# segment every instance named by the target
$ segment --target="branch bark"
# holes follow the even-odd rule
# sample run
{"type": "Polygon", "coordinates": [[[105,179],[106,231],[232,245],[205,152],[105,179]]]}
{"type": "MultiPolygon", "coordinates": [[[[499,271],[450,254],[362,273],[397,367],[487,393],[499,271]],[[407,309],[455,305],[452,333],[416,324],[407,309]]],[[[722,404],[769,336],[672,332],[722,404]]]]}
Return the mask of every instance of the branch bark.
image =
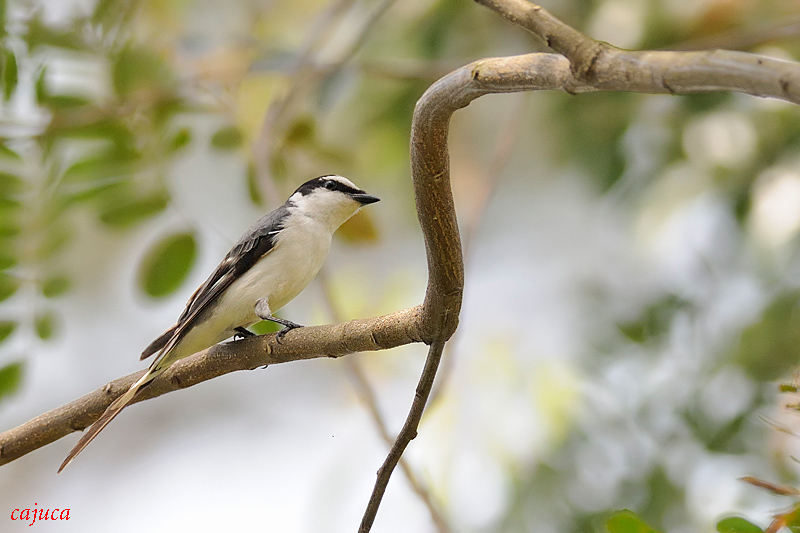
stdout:
{"type": "Polygon", "coordinates": [[[538,35],[552,48],[562,54],[535,54],[479,60],[448,74],[433,84],[418,101],[412,121],[411,159],[418,213],[424,232],[428,261],[429,281],[423,308],[422,331],[433,339],[411,408],[404,425],[380,470],[359,530],[363,533],[370,531],[392,472],[404,450],[415,436],[445,345],[457,326],[463,290],[463,260],[460,240],[451,238],[458,232],[450,184],[448,142],[449,123],[453,113],[485,94],[541,90],[563,90],[572,94],[603,90],[680,94],[726,90],[773,97],[800,104],[800,65],[745,53],[725,51],[693,52],[629,52],[592,39],[562,23],[542,8],[525,0],[476,0],[512,22],[538,35]]]}
{"type": "MultiPolygon", "coordinates": [[[[133,401],[140,402],[238,370],[252,370],[267,365],[320,357],[338,357],[357,352],[380,350],[422,341],[419,332],[421,310],[420,306],[379,317],[352,321],[333,325],[304,327],[287,332],[281,343],[276,342],[274,334],[249,338],[229,343],[217,345],[178,362],[141,391],[133,401]]],[[[15,428],[0,434],[0,465],[5,464],[76,431],[81,431],[92,424],[114,400],[126,391],[143,374],[143,370],[115,380],[74,401],[39,416],[15,428]]]]}

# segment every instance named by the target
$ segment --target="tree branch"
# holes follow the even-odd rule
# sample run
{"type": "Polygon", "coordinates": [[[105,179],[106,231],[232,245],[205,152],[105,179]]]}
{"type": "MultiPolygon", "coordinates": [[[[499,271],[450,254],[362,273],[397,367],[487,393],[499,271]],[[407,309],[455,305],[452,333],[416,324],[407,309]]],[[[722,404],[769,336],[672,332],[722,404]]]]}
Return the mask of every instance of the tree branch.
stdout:
{"type": "MultiPolygon", "coordinates": [[[[344,364],[353,381],[356,391],[362,402],[366,406],[372,420],[382,439],[391,447],[396,439],[392,435],[378,405],[378,398],[358,358],[353,357],[345,359],[344,364]]],[[[452,529],[443,515],[440,511],[428,489],[415,473],[408,461],[401,456],[398,464],[405,475],[413,492],[417,495],[428,510],[433,523],[439,533],[450,533],[452,529]]],[[[343,320],[342,314],[332,293],[330,285],[323,270],[317,277],[323,287],[326,303],[333,320],[338,321],[343,320]]]]}
{"type": "MultiPolygon", "coordinates": [[[[276,342],[274,334],[254,337],[214,346],[176,363],[137,395],[134,402],[143,401],[238,370],[250,370],[267,365],[320,357],[338,357],[357,352],[380,350],[422,341],[419,332],[421,308],[415,307],[375,318],[363,319],[333,325],[304,327],[287,332],[281,343],[276,342]]],[[[5,464],[73,432],[81,431],[92,424],[114,400],[126,391],[143,374],[144,370],[115,380],[96,390],[68,404],[50,411],[0,435],[0,465],[5,464]]]]}
{"type": "MultiPolygon", "coordinates": [[[[549,47],[563,55],[571,74],[562,71],[556,76],[563,76],[560,86],[543,88],[560,88],[572,94],[597,90],[651,93],[685,94],[697,92],[732,91],[763,97],[772,97],[800,104],[800,69],[796,63],[743,52],[716,50],[693,52],[655,51],[630,51],[617,48],[607,43],[594,40],[561,22],[540,6],[524,0],[474,0],[480,4],[486,6],[513,23],[521,26],[543,39],[549,47]]],[[[511,77],[516,79],[516,86],[524,85],[524,73],[506,64],[487,74],[493,81],[490,92],[510,92],[518,90],[536,90],[530,87],[507,90],[497,86],[505,84],[498,77],[506,67],[512,69],[511,77]]],[[[521,66],[523,71],[530,67],[521,66]]]]}
{"type": "Polygon", "coordinates": [[[549,46],[565,55],[537,54],[479,60],[449,74],[434,83],[418,101],[412,121],[411,160],[418,214],[424,231],[429,273],[428,287],[422,312],[422,332],[434,339],[407,419],[380,471],[359,530],[363,533],[370,531],[392,472],[407,445],[414,438],[437,371],[445,343],[457,327],[463,289],[463,260],[450,184],[448,142],[449,123],[453,113],[482,95],[557,88],[573,94],[602,90],[676,94],[729,90],[760,96],[770,96],[800,104],[800,69],[797,64],[744,53],[725,51],[695,52],[629,52],[592,39],[562,23],[542,8],[525,0],[475,0],[541,37],[549,46]]]}

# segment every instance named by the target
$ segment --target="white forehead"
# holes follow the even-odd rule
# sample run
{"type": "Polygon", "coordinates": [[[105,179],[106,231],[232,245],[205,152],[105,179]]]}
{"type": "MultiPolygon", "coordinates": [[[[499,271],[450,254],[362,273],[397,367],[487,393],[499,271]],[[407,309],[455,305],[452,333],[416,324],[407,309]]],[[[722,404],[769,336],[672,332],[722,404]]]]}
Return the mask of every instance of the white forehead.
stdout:
{"type": "Polygon", "coordinates": [[[338,175],[328,175],[326,176],[322,176],[322,178],[328,179],[339,182],[347,186],[356,189],[360,188],[346,178],[342,176],[338,175]]]}

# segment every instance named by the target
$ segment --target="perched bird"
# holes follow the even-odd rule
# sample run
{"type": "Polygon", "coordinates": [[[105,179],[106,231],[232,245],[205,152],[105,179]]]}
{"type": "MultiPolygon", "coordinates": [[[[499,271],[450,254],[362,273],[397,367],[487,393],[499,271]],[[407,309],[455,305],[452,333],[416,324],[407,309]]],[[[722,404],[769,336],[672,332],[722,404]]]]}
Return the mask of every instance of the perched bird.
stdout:
{"type": "Polygon", "coordinates": [[[136,395],[139,391],[177,361],[235,335],[253,336],[246,328],[263,319],[283,325],[277,337],[300,325],[271,315],[301,292],[318,273],[330,248],[333,233],[363,206],[380,200],[376,197],[366,193],[344,177],[329,175],[313,179],[300,186],[285,203],[253,224],[233,247],[211,275],[192,295],[177,323],[143,350],[141,359],[157,355],[147,372],[121,396],[112,403],[98,420],[87,430],[58,469],[60,473],[136,395]]]}

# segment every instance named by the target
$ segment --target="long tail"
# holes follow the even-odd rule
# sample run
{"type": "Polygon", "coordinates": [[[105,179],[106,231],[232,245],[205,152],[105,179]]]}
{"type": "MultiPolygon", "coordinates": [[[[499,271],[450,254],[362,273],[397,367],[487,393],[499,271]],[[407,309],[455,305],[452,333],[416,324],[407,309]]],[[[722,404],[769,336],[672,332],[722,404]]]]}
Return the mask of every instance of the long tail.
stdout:
{"type": "Polygon", "coordinates": [[[169,329],[145,348],[140,357],[141,361],[164,349],[168,342],[173,338],[178,325],[176,324],[169,329]]]}
{"type": "Polygon", "coordinates": [[[141,388],[150,382],[163,372],[165,369],[152,368],[146,373],[121,396],[111,403],[102,415],[86,431],[58,469],[58,474],[81,452],[85,449],[88,445],[134,398],[141,388]]]}

